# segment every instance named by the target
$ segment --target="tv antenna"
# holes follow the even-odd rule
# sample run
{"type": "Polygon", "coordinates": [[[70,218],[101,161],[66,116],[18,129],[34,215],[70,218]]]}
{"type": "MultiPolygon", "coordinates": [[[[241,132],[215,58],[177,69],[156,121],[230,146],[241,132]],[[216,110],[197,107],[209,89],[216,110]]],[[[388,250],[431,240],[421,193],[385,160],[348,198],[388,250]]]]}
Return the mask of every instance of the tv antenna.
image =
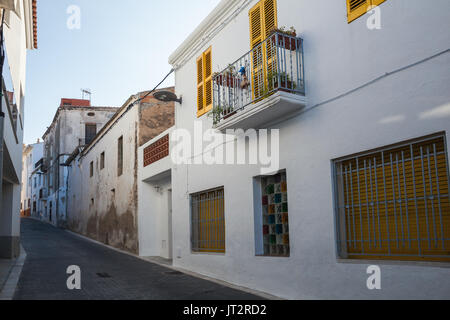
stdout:
{"type": "Polygon", "coordinates": [[[92,94],[90,89],[81,89],[82,93],[82,99],[86,99],[88,96],[88,100],[91,101],[91,98],[92,94]]]}

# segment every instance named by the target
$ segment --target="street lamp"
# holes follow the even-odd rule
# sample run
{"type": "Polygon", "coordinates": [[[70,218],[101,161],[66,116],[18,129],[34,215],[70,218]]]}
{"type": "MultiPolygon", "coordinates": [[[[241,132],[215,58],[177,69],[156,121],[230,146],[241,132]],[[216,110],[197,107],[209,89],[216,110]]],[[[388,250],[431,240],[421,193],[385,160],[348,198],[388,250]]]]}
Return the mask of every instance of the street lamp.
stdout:
{"type": "Polygon", "coordinates": [[[170,91],[158,91],[153,94],[154,98],[160,101],[165,102],[177,102],[181,104],[182,104],[182,97],[178,98],[177,95],[170,91]]]}

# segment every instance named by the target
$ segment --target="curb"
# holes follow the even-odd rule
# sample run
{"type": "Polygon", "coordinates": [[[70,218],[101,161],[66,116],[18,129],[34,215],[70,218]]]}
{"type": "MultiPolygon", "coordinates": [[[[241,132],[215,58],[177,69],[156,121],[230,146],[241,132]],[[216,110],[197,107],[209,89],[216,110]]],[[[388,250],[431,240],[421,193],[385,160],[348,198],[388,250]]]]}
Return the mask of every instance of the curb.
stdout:
{"type": "Polygon", "coordinates": [[[19,281],[20,277],[27,255],[22,245],[20,245],[20,254],[14,263],[10,271],[7,279],[3,287],[0,291],[0,300],[13,300],[14,295],[19,281]]]}

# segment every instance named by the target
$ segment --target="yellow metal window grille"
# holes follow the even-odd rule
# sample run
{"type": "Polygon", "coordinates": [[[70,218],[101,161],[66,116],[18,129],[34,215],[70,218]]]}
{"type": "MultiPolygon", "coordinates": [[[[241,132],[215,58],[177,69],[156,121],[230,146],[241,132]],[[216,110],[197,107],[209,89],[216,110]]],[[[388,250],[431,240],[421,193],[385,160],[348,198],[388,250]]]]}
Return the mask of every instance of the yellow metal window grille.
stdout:
{"type": "Polygon", "coordinates": [[[220,188],[216,189],[196,194],[191,196],[191,226],[192,248],[192,252],[219,253],[225,253],[225,230],[224,207],[224,189],[220,188]]]}
{"type": "Polygon", "coordinates": [[[335,162],[335,182],[338,237],[340,256],[344,258],[431,261],[450,261],[450,217],[448,156],[445,137],[441,135],[423,139],[367,153],[335,162]]]}

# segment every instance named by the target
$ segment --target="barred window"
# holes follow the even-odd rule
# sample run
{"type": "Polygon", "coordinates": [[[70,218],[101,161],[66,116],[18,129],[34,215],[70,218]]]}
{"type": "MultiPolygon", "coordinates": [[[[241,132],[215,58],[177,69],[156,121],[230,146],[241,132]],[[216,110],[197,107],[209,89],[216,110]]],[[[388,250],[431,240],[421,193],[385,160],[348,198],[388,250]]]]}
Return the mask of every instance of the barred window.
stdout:
{"type": "Polygon", "coordinates": [[[450,261],[450,217],[448,155],[444,135],[437,135],[385,148],[335,161],[335,181],[338,243],[339,253],[342,258],[407,260],[426,261],[450,261]]]}
{"type": "Polygon", "coordinates": [[[225,253],[225,232],[224,209],[224,188],[219,188],[208,191],[191,195],[191,217],[192,221],[191,225],[192,251],[196,252],[225,253]]]}

